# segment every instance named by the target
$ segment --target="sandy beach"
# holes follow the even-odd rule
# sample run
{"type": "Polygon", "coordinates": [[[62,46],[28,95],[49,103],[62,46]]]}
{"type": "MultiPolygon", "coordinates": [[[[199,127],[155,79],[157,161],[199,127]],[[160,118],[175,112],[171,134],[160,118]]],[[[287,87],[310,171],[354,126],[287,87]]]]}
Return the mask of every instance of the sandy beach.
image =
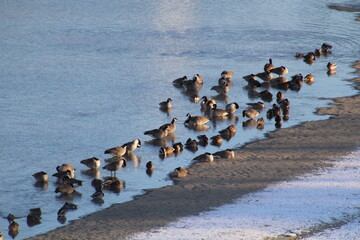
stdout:
{"type": "MultiPolygon", "coordinates": [[[[277,130],[267,134],[266,139],[249,143],[236,150],[236,159],[223,159],[217,160],[212,163],[195,163],[190,166],[190,176],[176,181],[175,185],[157,189],[148,189],[146,194],[138,196],[132,201],[114,205],[107,209],[94,213],[83,218],[72,222],[68,225],[30,239],[125,239],[136,233],[148,231],[154,228],[161,227],[181,217],[196,215],[200,213],[225,204],[231,203],[236,199],[250,193],[255,192],[277,182],[287,180],[329,165],[326,160],[338,158],[347,154],[360,145],[360,126],[358,120],[360,116],[360,94],[355,96],[333,99],[333,103],[329,107],[318,109],[316,114],[325,115],[331,115],[329,119],[309,122],[305,122],[295,127],[277,130]]],[[[360,78],[352,79],[356,88],[360,90],[360,78]]],[[[360,61],[356,61],[353,67],[360,69],[360,61]]]]}

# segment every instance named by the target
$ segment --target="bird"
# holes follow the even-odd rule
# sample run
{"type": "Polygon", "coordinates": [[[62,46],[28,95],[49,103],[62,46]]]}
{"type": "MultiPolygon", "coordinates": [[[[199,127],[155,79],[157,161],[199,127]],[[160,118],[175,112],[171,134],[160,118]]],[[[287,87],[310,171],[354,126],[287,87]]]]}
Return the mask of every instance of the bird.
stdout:
{"type": "Polygon", "coordinates": [[[187,80],[187,76],[183,76],[183,77],[178,78],[172,81],[174,82],[171,82],[175,85],[179,85],[178,86],[183,84],[183,82],[187,80]]]}
{"type": "Polygon", "coordinates": [[[76,179],[75,178],[71,178],[67,175],[65,175],[61,177],[59,183],[62,184],[71,184],[74,186],[72,187],[77,187],[82,186],[82,182],[84,181],[76,179]]]}
{"type": "Polygon", "coordinates": [[[92,158],[85,159],[80,161],[80,163],[85,165],[87,167],[91,169],[95,169],[99,168],[101,164],[100,159],[99,159],[95,157],[90,157],[92,158]]]}
{"type": "Polygon", "coordinates": [[[282,100],[284,99],[284,94],[280,91],[278,91],[276,95],[276,102],[278,103],[282,100]]]}
{"type": "Polygon", "coordinates": [[[40,171],[41,172],[34,173],[32,176],[35,178],[36,182],[40,182],[43,183],[48,182],[48,174],[46,172],[40,171]]]}
{"type": "Polygon", "coordinates": [[[214,154],[212,155],[217,156],[221,158],[233,158],[235,157],[235,153],[234,151],[230,149],[226,149],[226,150],[219,151],[214,153],[214,154]]]}
{"type": "Polygon", "coordinates": [[[279,75],[280,76],[284,75],[288,73],[288,69],[286,67],[282,66],[276,68],[274,68],[269,71],[272,73],[274,73],[279,75]]]}
{"type": "Polygon", "coordinates": [[[119,146],[108,149],[104,151],[104,154],[110,154],[114,156],[120,157],[124,155],[125,155],[127,147],[127,145],[125,144],[121,145],[123,146],[119,146]]]}
{"type": "Polygon", "coordinates": [[[154,165],[152,161],[148,161],[146,164],[146,168],[149,169],[153,169],[154,167],[154,165]]]}
{"type": "Polygon", "coordinates": [[[60,179],[64,176],[69,176],[71,178],[75,177],[74,173],[72,171],[68,170],[67,170],[63,172],[58,172],[52,175],[53,176],[58,177],[56,178],[60,179]]]}
{"type": "Polygon", "coordinates": [[[304,56],[304,60],[305,62],[310,64],[314,62],[316,58],[315,53],[311,52],[309,52],[305,55],[304,56]]]}
{"type": "Polygon", "coordinates": [[[335,63],[328,62],[327,66],[328,70],[335,70],[335,69],[337,66],[337,64],[335,63]]]}
{"type": "Polygon", "coordinates": [[[323,52],[323,53],[327,54],[331,53],[332,45],[325,43],[323,43],[321,47],[321,49],[323,52]]]}
{"type": "Polygon", "coordinates": [[[234,73],[235,72],[224,70],[221,74],[221,78],[226,79],[231,79],[233,77],[234,73]]]}
{"type": "Polygon", "coordinates": [[[104,194],[101,188],[97,190],[96,191],[96,192],[91,195],[91,198],[94,200],[98,200],[103,199],[104,195],[104,194]]]}
{"type": "Polygon", "coordinates": [[[203,79],[201,75],[199,74],[195,74],[193,77],[193,81],[197,82],[195,83],[203,84],[203,79]]]}
{"type": "Polygon", "coordinates": [[[201,103],[200,102],[201,110],[201,111],[206,112],[210,111],[212,108],[215,103],[216,105],[216,100],[212,99],[209,99],[205,96],[203,96],[202,99],[203,99],[201,103]]]}
{"type": "Polygon", "coordinates": [[[274,68],[274,65],[272,64],[272,60],[270,57],[269,62],[270,63],[266,63],[264,66],[264,71],[267,72],[268,72],[274,68]]]}
{"type": "Polygon", "coordinates": [[[198,145],[202,146],[204,147],[208,145],[208,137],[205,135],[198,135],[197,137],[199,141],[198,140],[198,145]]]}
{"type": "Polygon", "coordinates": [[[193,158],[193,160],[200,162],[212,162],[214,161],[214,157],[213,154],[212,154],[208,152],[207,152],[203,154],[201,154],[193,158]]]}
{"type": "Polygon", "coordinates": [[[221,135],[216,135],[214,136],[213,136],[209,139],[211,139],[211,144],[216,146],[220,146],[222,143],[222,139],[223,139],[221,135]]]}
{"type": "Polygon", "coordinates": [[[10,230],[8,231],[13,231],[14,232],[18,231],[19,227],[19,224],[17,222],[13,221],[9,224],[8,229],[10,230]]]}
{"type": "Polygon", "coordinates": [[[162,129],[155,129],[147,131],[144,132],[144,135],[148,135],[156,139],[161,139],[165,138],[168,134],[168,132],[169,126],[166,126],[162,129]]]}
{"type": "Polygon", "coordinates": [[[239,110],[239,106],[238,103],[234,102],[232,103],[230,103],[225,106],[225,110],[229,113],[234,113],[238,108],[239,110]]]}
{"type": "Polygon", "coordinates": [[[248,110],[244,110],[243,113],[243,117],[247,117],[251,119],[252,119],[258,116],[259,115],[259,111],[255,109],[246,109],[248,110]]]}
{"type": "Polygon", "coordinates": [[[168,100],[159,103],[160,108],[164,109],[168,109],[172,108],[172,104],[171,103],[172,99],[170,98],[166,99],[168,100]]]}
{"type": "Polygon", "coordinates": [[[176,126],[175,123],[178,119],[177,118],[173,118],[170,123],[165,124],[159,127],[159,129],[164,129],[167,125],[168,127],[168,129],[167,129],[169,133],[172,132],[174,132],[176,130],[176,126]]]}
{"type": "Polygon", "coordinates": [[[175,149],[174,152],[174,153],[178,153],[182,151],[183,151],[183,144],[180,142],[176,142],[178,143],[173,143],[172,147],[175,149]]]}
{"type": "Polygon", "coordinates": [[[142,147],[141,146],[141,142],[140,139],[136,138],[138,139],[135,139],[132,141],[126,143],[123,145],[126,145],[126,154],[129,154],[138,148],[142,147]]]}
{"type": "Polygon", "coordinates": [[[166,147],[161,147],[159,151],[159,153],[161,157],[165,157],[173,155],[175,151],[175,148],[168,146],[164,146],[166,147]]]}
{"type": "Polygon", "coordinates": [[[126,160],[124,158],[120,158],[119,160],[109,163],[102,168],[105,169],[109,171],[110,171],[112,177],[112,173],[114,172],[114,176],[116,177],[116,171],[122,168],[122,167],[126,167],[126,160]]]}
{"type": "Polygon", "coordinates": [[[189,173],[189,171],[187,169],[180,167],[176,168],[175,167],[174,171],[169,174],[169,177],[172,178],[180,178],[187,177],[189,173]]]}
{"type": "Polygon", "coordinates": [[[323,54],[321,50],[319,49],[315,49],[314,54],[319,57],[323,54]]]}
{"type": "Polygon", "coordinates": [[[273,97],[272,93],[267,90],[264,90],[259,93],[260,98],[264,101],[270,102],[272,101],[272,97],[273,97]]]}
{"type": "Polygon", "coordinates": [[[190,125],[201,125],[205,124],[210,121],[210,119],[206,117],[200,116],[191,116],[189,112],[186,116],[187,118],[184,123],[190,125]]]}
{"type": "Polygon", "coordinates": [[[72,172],[74,172],[76,170],[73,165],[66,163],[64,164],[63,164],[59,166],[56,167],[56,170],[59,172],[63,172],[69,170],[72,172]]]}
{"type": "Polygon", "coordinates": [[[8,222],[11,223],[15,218],[15,216],[13,214],[9,213],[7,217],[8,222]]]}
{"type": "Polygon", "coordinates": [[[256,74],[255,76],[256,76],[265,81],[269,81],[273,79],[274,78],[272,74],[271,75],[271,71],[267,71],[269,72],[261,72],[256,74]]]}
{"type": "Polygon", "coordinates": [[[225,82],[220,85],[217,85],[212,87],[211,90],[215,90],[216,92],[220,94],[224,94],[228,93],[230,89],[228,83],[225,82]]]}
{"type": "Polygon", "coordinates": [[[229,112],[223,109],[217,108],[217,104],[214,104],[212,109],[211,110],[211,116],[214,117],[226,117],[229,113],[229,112]]]}
{"type": "Polygon", "coordinates": [[[299,52],[296,52],[294,56],[297,58],[303,58],[304,56],[304,54],[299,52]]]}
{"type": "Polygon", "coordinates": [[[199,145],[197,141],[195,139],[189,138],[188,138],[185,144],[185,148],[190,150],[194,152],[198,150],[198,145],[199,145]]]}
{"type": "Polygon", "coordinates": [[[235,135],[236,131],[236,129],[235,125],[231,124],[233,125],[231,125],[226,128],[219,131],[218,132],[222,137],[228,139],[235,135]]]}
{"type": "Polygon", "coordinates": [[[259,111],[264,109],[265,108],[265,104],[264,103],[259,101],[260,102],[252,103],[246,103],[246,105],[247,105],[252,109],[254,109],[259,111]]]}
{"type": "Polygon", "coordinates": [[[58,192],[62,193],[67,194],[72,194],[74,192],[74,188],[73,184],[69,183],[70,184],[62,184],[58,186],[55,190],[55,193],[60,193],[58,192]]]}
{"type": "Polygon", "coordinates": [[[310,85],[314,83],[314,74],[313,76],[310,72],[310,74],[307,74],[304,78],[304,82],[310,85]]]}
{"type": "Polygon", "coordinates": [[[243,76],[243,79],[248,82],[251,80],[256,80],[256,78],[257,76],[253,74],[251,74],[243,76]]]}

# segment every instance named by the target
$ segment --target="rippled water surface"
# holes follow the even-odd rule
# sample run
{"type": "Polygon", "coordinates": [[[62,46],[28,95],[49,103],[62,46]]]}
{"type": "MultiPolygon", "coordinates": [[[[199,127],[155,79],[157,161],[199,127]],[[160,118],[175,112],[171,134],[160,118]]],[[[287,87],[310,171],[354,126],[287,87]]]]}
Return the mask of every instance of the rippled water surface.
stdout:
{"type": "MultiPolygon", "coordinates": [[[[327,105],[330,101],[318,99],[352,95],[356,94],[349,82],[343,80],[354,77],[350,64],[359,57],[359,22],[354,21],[354,13],[343,12],[329,9],[326,1],[238,1],[230,4],[226,1],[123,1],[115,3],[111,1],[30,1],[1,1],[0,6],[0,97],[1,177],[0,214],[4,217],[11,213],[16,216],[21,229],[15,239],[21,239],[44,232],[62,225],[57,219],[56,211],[67,201],[77,204],[78,210],[67,213],[67,222],[117,203],[131,200],[134,195],[141,194],[144,189],[161,187],[173,183],[165,177],[167,173],[180,166],[187,167],[194,156],[202,153],[237,147],[252,140],[262,138],[266,132],[275,130],[274,120],[266,120],[264,130],[242,127],[243,118],[241,112],[247,103],[261,100],[249,98],[242,76],[262,71],[265,63],[272,57],[275,66],[285,65],[289,70],[288,78],[298,73],[315,75],[315,83],[311,86],[304,84],[299,92],[289,90],[283,93],[291,102],[290,119],[283,122],[282,127],[294,126],[300,122],[328,118],[313,114],[316,108],[327,105]],[[186,75],[190,78],[197,73],[204,77],[204,85],[198,95],[215,96],[212,86],[216,85],[222,70],[230,70],[235,72],[231,89],[226,98],[217,103],[222,109],[228,101],[241,104],[236,118],[210,123],[208,131],[199,133],[183,126],[186,114],[201,115],[199,103],[192,103],[182,90],[171,85],[174,79],[186,75]],[[86,167],[80,164],[80,160],[94,156],[100,158],[104,166],[104,150],[130,141],[139,137],[144,145],[135,151],[126,168],[119,171],[117,175],[126,185],[120,193],[105,192],[104,203],[99,205],[90,200],[94,190],[90,183],[93,177],[85,174],[86,167]],[[185,150],[179,156],[162,159],[158,156],[159,147],[149,143],[150,137],[143,135],[144,131],[156,128],[170,121],[174,117],[178,118],[175,141],[183,142],[200,134],[211,136],[234,122],[239,132],[229,141],[225,141],[220,147],[210,146],[201,148],[195,153],[185,150]],[[32,174],[39,171],[44,171],[51,175],[56,172],[55,167],[63,163],[71,163],[77,168],[76,177],[84,181],[84,186],[77,189],[78,193],[66,198],[61,197],[55,193],[55,178],[51,176],[48,186],[41,188],[35,186],[32,174]],[[333,45],[333,55],[319,58],[311,65],[293,57],[296,52],[308,52],[320,47],[324,41],[333,45]],[[30,208],[42,208],[42,224],[29,227],[25,221],[30,208]],[[170,113],[160,112],[158,103],[172,97],[174,107],[170,113]],[[329,61],[338,63],[336,75],[328,76],[326,66],[329,61]],[[153,161],[155,165],[154,173],[150,178],[145,172],[146,161],[153,161]]],[[[0,231],[7,233],[8,220],[1,218],[0,231]]],[[[98,173],[98,178],[109,176],[109,172],[101,169],[98,173]]],[[[267,109],[274,102],[266,102],[267,109]]],[[[269,89],[275,95],[278,89],[269,89]]],[[[260,116],[265,117],[266,109],[260,116]]]]}

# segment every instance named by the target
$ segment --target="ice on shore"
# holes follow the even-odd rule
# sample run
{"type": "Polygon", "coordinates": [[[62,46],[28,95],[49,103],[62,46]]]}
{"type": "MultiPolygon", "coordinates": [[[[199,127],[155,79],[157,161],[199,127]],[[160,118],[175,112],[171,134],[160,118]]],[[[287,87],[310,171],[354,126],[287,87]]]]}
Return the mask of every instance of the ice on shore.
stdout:
{"type": "Polygon", "coordinates": [[[334,167],[319,170],[316,174],[303,176],[295,180],[284,182],[268,187],[263,191],[251,194],[237,200],[232,204],[217,208],[212,211],[202,213],[198,216],[194,216],[183,218],[176,222],[170,223],[166,227],[135,235],[130,239],[260,239],[276,237],[285,235],[315,240],[324,239],[360,239],[360,149],[341,159],[334,161],[334,167]]]}

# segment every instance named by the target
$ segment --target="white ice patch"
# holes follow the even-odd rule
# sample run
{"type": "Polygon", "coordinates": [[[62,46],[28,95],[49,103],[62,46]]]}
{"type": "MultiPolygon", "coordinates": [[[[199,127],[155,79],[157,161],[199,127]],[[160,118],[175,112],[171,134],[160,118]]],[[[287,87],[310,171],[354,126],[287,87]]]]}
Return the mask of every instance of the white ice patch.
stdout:
{"type": "Polygon", "coordinates": [[[307,175],[295,180],[284,182],[268,187],[263,191],[251,194],[237,200],[232,204],[222,206],[211,211],[202,213],[198,216],[185,217],[162,228],[134,235],[131,239],[171,239],[175,240],[188,239],[260,239],[287,234],[298,234],[306,232],[312,229],[339,221],[345,221],[345,223],[337,228],[330,227],[312,235],[309,239],[360,239],[360,149],[339,160],[334,162],[334,167],[322,170],[314,175],[307,175]]]}

